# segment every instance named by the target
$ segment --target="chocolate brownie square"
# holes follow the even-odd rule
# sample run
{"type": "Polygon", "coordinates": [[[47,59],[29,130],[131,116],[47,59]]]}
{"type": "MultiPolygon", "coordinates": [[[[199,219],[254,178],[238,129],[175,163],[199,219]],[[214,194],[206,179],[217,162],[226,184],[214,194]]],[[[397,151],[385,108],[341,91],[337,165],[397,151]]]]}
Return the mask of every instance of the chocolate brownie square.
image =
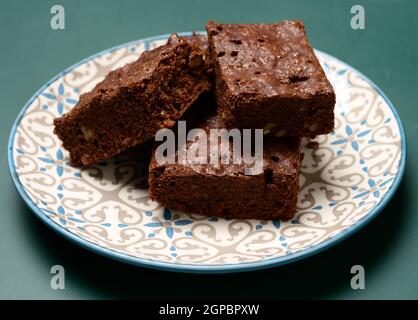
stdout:
{"type": "Polygon", "coordinates": [[[209,51],[209,56],[214,65],[216,78],[216,93],[220,114],[230,127],[251,128],[264,128],[267,133],[273,133],[277,136],[305,136],[310,137],[331,132],[334,127],[334,116],[335,94],[307,38],[303,24],[299,21],[285,21],[269,24],[220,24],[210,21],[206,27],[208,33],[209,51]]]}
{"type": "Polygon", "coordinates": [[[91,92],[81,95],[78,104],[68,113],[54,121],[55,128],[54,133],[63,141],[63,147],[70,152],[71,164],[75,166],[87,165],[107,159],[124,150],[140,144],[153,137],[159,129],[173,126],[180,117],[192,104],[202,92],[209,90],[210,85],[203,59],[204,52],[199,46],[174,34],[169,43],[150,51],[144,52],[137,61],[109,73],[105,79],[94,88],[91,92]]]}
{"type": "MultiPolygon", "coordinates": [[[[264,137],[263,148],[263,167],[257,174],[245,175],[245,169],[249,164],[233,164],[231,159],[230,164],[204,164],[190,162],[162,163],[157,161],[155,151],[151,161],[149,171],[149,192],[152,199],[169,208],[191,213],[228,218],[249,219],[278,219],[287,220],[292,218],[296,211],[297,196],[299,187],[298,182],[302,156],[299,150],[300,138],[276,138],[271,136],[264,137]]],[[[208,133],[210,129],[221,129],[225,127],[219,116],[211,115],[198,126],[208,133]]],[[[186,150],[196,146],[195,142],[187,142],[186,150]]],[[[218,140],[219,145],[218,150],[222,150],[221,143],[230,143],[232,141],[218,140]]],[[[175,157],[178,158],[178,150],[175,157]]]]}

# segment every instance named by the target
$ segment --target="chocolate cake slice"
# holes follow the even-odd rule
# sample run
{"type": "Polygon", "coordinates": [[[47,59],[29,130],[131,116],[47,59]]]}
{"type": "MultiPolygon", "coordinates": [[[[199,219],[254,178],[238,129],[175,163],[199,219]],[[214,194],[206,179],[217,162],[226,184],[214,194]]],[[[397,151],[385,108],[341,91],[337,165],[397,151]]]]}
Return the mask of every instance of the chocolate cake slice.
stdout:
{"type": "MultiPolygon", "coordinates": [[[[151,160],[149,171],[149,192],[152,199],[169,208],[191,213],[228,218],[249,219],[276,219],[287,220],[292,218],[295,214],[299,186],[298,182],[302,156],[299,150],[300,138],[277,138],[271,137],[264,137],[263,150],[263,166],[261,171],[253,175],[245,175],[245,169],[249,165],[232,163],[226,164],[203,164],[190,162],[158,163],[155,152],[151,160]]],[[[225,128],[222,121],[217,115],[212,115],[205,120],[198,126],[208,133],[210,129],[225,128]]],[[[196,144],[188,142],[186,146],[186,151],[196,144]]],[[[220,140],[218,150],[222,149],[221,143],[232,143],[220,140]]]]}
{"type": "Polygon", "coordinates": [[[159,129],[172,127],[178,119],[192,104],[202,92],[209,90],[210,86],[203,58],[204,53],[199,46],[174,34],[167,44],[150,51],[144,52],[137,61],[109,73],[105,79],[94,88],[91,92],[81,95],[78,104],[68,113],[54,121],[55,128],[54,133],[63,141],[63,147],[70,152],[71,164],[75,166],[88,165],[107,159],[120,152],[152,138],[159,129]]]}
{"type": "Polygon", "coordinates": [[[214,65],[216,81],[216,92],[220,114],[230,127],[251,128],[264,128],[266,132],[281,136],[313,137],[320,134],[326,134],[332,131],[334,127],[334,116],[335,94],[307,38],[303,24],[299,21],[286,21],[269,24],[220,24],[210,21],[207,26],[209,49],[209,57],[214,65]]]}

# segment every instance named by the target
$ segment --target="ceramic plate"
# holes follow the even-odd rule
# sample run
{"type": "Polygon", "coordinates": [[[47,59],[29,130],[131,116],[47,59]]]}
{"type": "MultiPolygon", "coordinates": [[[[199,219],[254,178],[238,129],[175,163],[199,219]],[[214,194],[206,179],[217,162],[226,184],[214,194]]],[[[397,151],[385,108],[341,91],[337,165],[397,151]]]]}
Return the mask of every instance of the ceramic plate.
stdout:
{"type": "Polygon", "coordinates": [[[20,113],[13,127],[9,142],[9,165],[13,180],[21,196],[38,217],[58,233],[86,248],[109,257],[133,264],[167,270],[189,272],[226,272],[250,270],[275,266],[304,258],[331,246],[357,231],[379,213],[393,195],[400,182],[405,166],[406,141],[400,120],[393,106],[377,86],[353,68],[331,56],[316,50],[316,53],[336,92],[337,102],[335,110],[336,128],[334,133],[318,137],[319,149],[310,149],[304,141],[304,154],[297,214],[292,221],[227,220],[183,213],[163,207],[149,199],[147,191],[141,186],[147,169],[140,152],[124,154],[107,162],[81,169],[70,167],[68,155],[53,132],[53,119],[68,111],[76,104],[81,93],[89,91],[110,71],[135,60],[141,52],[154,48],[166,42],[167,35],[132,42],[110,49],[88,58],[65,70],[46,84],[33,96],[20,113]]]}

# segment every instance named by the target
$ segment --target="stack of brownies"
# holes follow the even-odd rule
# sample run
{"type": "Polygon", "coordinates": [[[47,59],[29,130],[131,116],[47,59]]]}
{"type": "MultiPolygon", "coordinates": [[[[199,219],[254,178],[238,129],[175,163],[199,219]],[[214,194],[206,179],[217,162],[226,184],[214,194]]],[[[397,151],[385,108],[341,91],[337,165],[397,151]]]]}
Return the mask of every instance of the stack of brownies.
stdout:
{"type": "Polygon", "coordinates": [[[187,120],[187,129],[200,128],[206,131],[217,128],[264,129],[263,150],[263,169],[256,175],[245,175],[246,164],[199,164],[187,162],[175,163],[160,163],[152,156],[149,169],[149,192],[152,199],[167,207],[193,213],[232,218],[277,219],[287,220],[292,218],[296,211],[299,174],[301,165],[300,138],[330,133],[334,127],[334,116],[335,94],[307,39],[303,24],[299,21],[283,21],[271,24],[220,24],[210,21],[206,26],[207,36],[195,34],[188,37],[180,37],[173,33],[166,45],[143,53],[138,60],[112,72],[90,92],[82,95],[78,104],[71,111],[55,121],[55,132],[70,153],[72,165],[85,166],[105,160],[127,149],[144,143],[154,138],[158,130],[164,128],[175,128],[179,120],[187,120]]]}

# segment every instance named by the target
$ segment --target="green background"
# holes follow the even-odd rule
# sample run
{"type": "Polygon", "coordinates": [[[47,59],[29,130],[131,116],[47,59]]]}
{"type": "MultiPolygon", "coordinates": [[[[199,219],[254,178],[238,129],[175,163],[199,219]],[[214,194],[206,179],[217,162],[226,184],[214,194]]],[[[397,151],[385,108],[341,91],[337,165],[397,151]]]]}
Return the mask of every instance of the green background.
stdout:
{"type": "Polygon", "coordinates": [[[2,1],[0,5],[0,126],[1,150],[0,192],[0,298],[70,299],[129,298],[318,298],[344,299],[418,298],[418,217],[417,213],[418,183],[416,166],[418,123],[417,89],[418,27],[418,1],[295,1],[245,1],[208,0],[200,1],[102,1],[70,1],[66,0],[42,1],[2,1]],[[308,259],[288,265],[258,272],[224,275],[190,275],[155,271],[122,264],[91,253],[60,237],[40,222],[25,205],[15,190],[10,178],[7,166],[7,141],[12,124],[23,105],[47,81],[65,68],[90,55],[107,48],[136,39],[178,31],[202,30],[206,20],[213,19],[222,22],[266,22],[298,18],[305,22],[311,40],[314,46],[343,60],[360,70],[375,82],[393,102],[402,120],[408,139],[408,150],[405,176],[394,198],[375,220],[355,235],[335,247],[308,259]],[[63,32],[50,30],[50,6],[59,3],[66,9],[66,28],[63,32]],[[50,287],[50,267],[56,264],[64,265],[66,273],[66,290],[53,291],[50,287]],[[352,30],[350,26],[350,7],[355,4],[362,4],[366,11],[366,30],[352,30]],[[357,264],[363,265],[366,272],[366,290],[352,290],[350,286],[350,267],[357,264]]]}

